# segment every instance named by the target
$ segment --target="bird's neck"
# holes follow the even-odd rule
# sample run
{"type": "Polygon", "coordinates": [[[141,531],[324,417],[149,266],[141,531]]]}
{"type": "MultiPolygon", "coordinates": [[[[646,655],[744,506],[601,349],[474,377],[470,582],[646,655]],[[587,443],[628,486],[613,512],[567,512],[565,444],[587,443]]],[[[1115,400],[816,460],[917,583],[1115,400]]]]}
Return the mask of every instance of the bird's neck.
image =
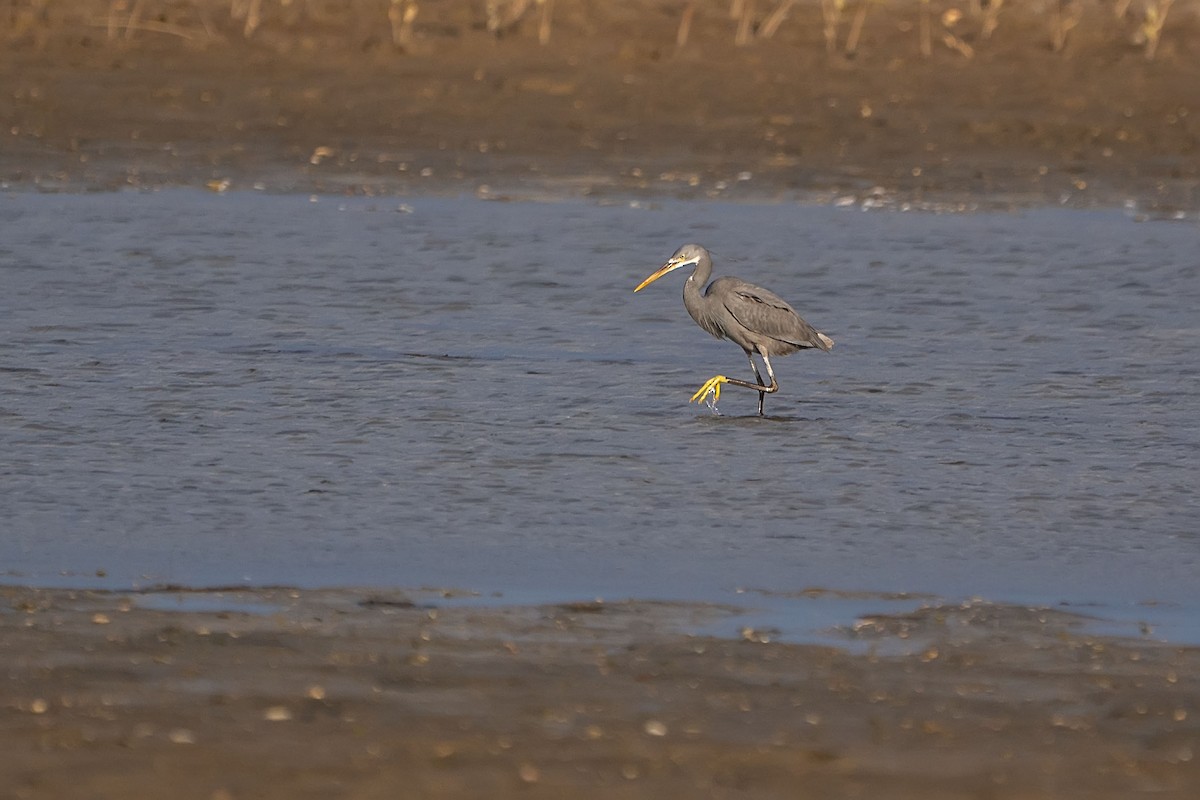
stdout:
{"type": "Polygon", "coordinates": [[[698,261],[692,273],[685,283],[685,292],[688,285],[693,286],[697,292],[702,292],[712,273],[712,261],[706,256],[698,261]]]}
{"type": "Polygon", "coordinates": [[[701,311],[705,304],[704,287],[707,274],[701,274],[701,269],[699,267],[684,281],[683,290],[683,299],[685,307],[694,320],[699,323],[703,315],[701,311]]]}

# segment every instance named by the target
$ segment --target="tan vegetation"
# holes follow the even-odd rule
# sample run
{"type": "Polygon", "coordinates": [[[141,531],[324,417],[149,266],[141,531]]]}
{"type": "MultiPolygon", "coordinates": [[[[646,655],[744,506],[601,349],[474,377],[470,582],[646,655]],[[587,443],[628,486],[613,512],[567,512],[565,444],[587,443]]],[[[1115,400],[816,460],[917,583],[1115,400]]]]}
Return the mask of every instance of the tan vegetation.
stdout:
{"type": "MultiPolygon", "coordinates": [[[[399,52],[411,48],[418,37],[433,37],[449,28],[484,28],[495,37],[511,36],[528,22],[541,45],[549,42],[555,19],[555,0],[348,0],[83,0],[59,4],[46,0],[9,0],[4,12],[8,18],[7,39],[41,41],[57,32],[101,29],[109,41],[128,40],[138,34],[175,36],[193,42],[212,42],[234,37],[251,39],[268,27],[276,36],[313,23],[322,26],[329,35],[353,38],[386,24],[391,42],[399,52]]],[[[862,40],[864,22],[871,4],[887,8],[899,25],[914,24],[918,31],[918,52],[928,58],[938,38],[949,49],[969,57],[992,37],[1006,15],[1004,0],[859,0],[851,4],[848,0],[643,0],[620,4],[588,0],[562,0],[563,17],[599,30],[614,16],[611,5],[640,6],[646,15],[668,15],[678,19],[676,44],[686,47],[697,19],[725,20],[726,33],[739,46],[770,38],[789,26],[796,38],[803,39],[812,14],[801,13],[806,5],[820,10],[820,31],[829,53],[854,53],[871,42],[862,40]],[[853,17],[843,48],[837,46],[847,16],[853,17]]],[[[1200,12],[1198,0],[1182,0],[1172,16],[1173,0],[1039,0],[1027,13],[1044,18],[1048,46],[1057,53],[1065,49],[1072,32],[1089,17],[1111,37],[1141,47],[1147,59],[1156,58],[1169,19],[1196,18],[1200,12]]]]}
{"type": "Polygon", "coordinates": [[[1023,197],[1078,203],[1145,202],[1171,209],[1200,207],[1200,0],[757,0],[336,0],[6,0],[0,7],[0,181],[96,186],[178,183],[358,191],[465,190],[543,180],[592,192],[608,188],[716,196],[730,193],[851,192],[921,200],[932,196],[1023,197]]]}

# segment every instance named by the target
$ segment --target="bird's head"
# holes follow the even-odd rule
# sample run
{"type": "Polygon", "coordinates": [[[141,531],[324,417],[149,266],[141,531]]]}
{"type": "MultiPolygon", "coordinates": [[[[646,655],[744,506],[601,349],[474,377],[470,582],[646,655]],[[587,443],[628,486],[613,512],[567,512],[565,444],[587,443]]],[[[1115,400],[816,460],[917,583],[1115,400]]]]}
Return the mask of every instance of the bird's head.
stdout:
{"type": "Polygon", "coordinates": [[[708,252],[702,246],[695,244],[686,244],[679,248],[664,265],[639,284],[634,291],[639,291],[658,279],[671,272],[682,267],[695,265],[708,256],[708,252]]]}

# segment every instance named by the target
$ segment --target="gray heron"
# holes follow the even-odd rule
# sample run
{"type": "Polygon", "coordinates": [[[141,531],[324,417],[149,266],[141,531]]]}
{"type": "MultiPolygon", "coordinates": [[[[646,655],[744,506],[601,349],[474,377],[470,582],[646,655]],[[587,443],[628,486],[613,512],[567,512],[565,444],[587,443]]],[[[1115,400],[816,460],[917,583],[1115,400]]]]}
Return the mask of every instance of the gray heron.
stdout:
{"type": "Polygon", "coordinates": [[[676,269],[694,265],[694,270],[684,283],[683,296],[685,308],[700,327],[719,339],[729,339],[740,346],[748,356],[757,384],[718,374],[704,383],[690,400],[697,403],[712,392],[714,405],[719,398],[723,383],[755,390],[759,393],[759,416],[763,415],[764,394],[778,392],[778,385],[769,358],[812,348],[828,351],[833,347],[834,341],[805,322],[786,301],[770,291],[731,276],[719,277],[702,289],[712,274],[712,258],[705,248],[696,244],[686,244],[679,248],[665,264],[636,287],[635,293],[676,269]],[[754,359],[755,352],[761,357],[770,378],[770,386],[764,383],[754,359]]]}

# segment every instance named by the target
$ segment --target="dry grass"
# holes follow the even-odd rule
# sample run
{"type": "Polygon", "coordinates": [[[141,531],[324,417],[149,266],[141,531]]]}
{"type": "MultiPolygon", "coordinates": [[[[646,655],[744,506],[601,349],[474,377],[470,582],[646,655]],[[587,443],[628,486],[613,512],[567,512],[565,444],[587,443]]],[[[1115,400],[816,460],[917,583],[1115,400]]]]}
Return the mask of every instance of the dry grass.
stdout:
{"type": "MultiPolygon", "coordinates": [[[[426,33],[447,25],[448,19],[503,39],[549,43],[557,12],[555,0],[441,0],[437,3],[409,0],[91,0],[55,3],[50,0],[8,0],[0,15],[7,18],[4,28],[7,41],[40,41],[57,29],[101,29],[109,43],[126,42],[141,36],[170,36],[190,42],[252,41],[269,31],[278,37],[301,25],[317,25],[330,31],[339,25],[358,33],[380,29],[397,52],[408,52],[426,33]]],[[[688,48],[701,28],[709,35],[722,27],[738,46],[748,46],[789,33],[793,41],[811,40],[815,33],[809,26],[812,13],[801,13],[805,6],[820,10],[820,38],[830,56],[851,56],[872,46],[863,26],[872,6],[887,10],[894,18],[912,20],[918,53],[929,58],[939,44],[969,59],[987,48],[1014,11],[1000,0],[825,0],[648,0],[624,3],[626,7],[644,6],[642,13],[677,17],[676,49],[688,48]]],[[[1110,20],[1111,35],[1142,50],[1147,59],[1157,58],[1174,22],[1184,17],[1200,20],[1200,0],[1039,0],[1042,6],[1022,11],[1042,17],[1046,48],[1058,53],[1068,53],[1074,31],[1091,21],[1110,20]]],[[[561,0],[559,7],[573,20],[593,20],[597,27],[612,15],[603,0],[561,0]]]]}

